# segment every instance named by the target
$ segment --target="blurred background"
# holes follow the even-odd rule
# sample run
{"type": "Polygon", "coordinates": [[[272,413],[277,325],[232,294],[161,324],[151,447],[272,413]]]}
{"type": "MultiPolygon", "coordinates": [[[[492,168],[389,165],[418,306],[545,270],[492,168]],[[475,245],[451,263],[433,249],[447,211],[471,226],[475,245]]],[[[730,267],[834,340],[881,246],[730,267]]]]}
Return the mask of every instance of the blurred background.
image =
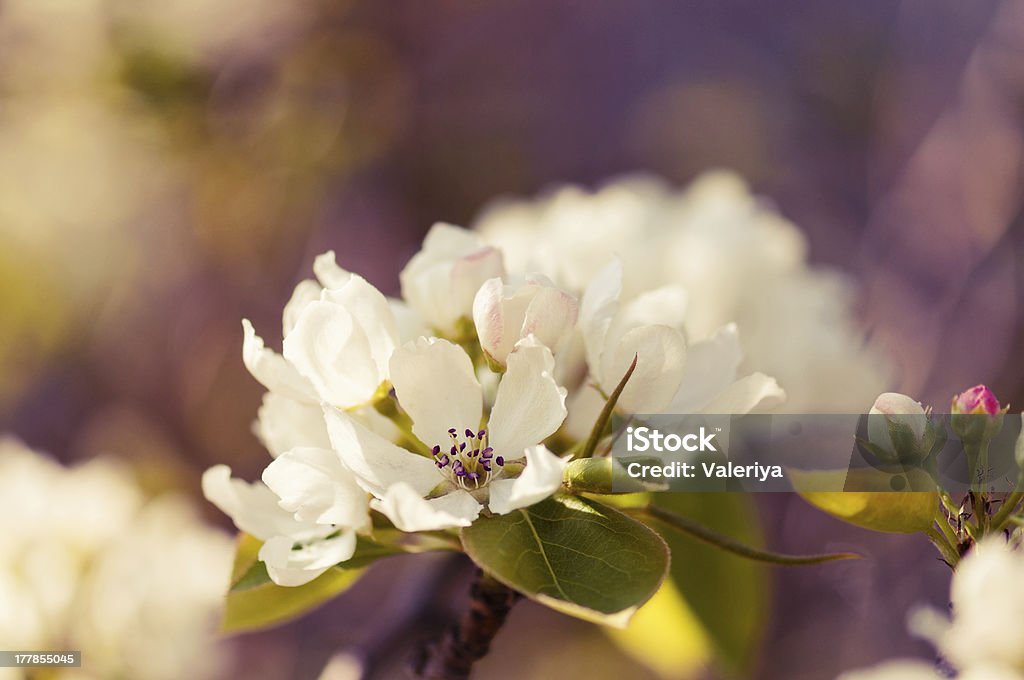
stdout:
{"type": "MultiPolygon", "coordinates": [[[[341,264],[396,294],[398,272],[434,220],[470,225],[486,203],[501,195],[531,196],[563,181],[592,186],[623,172],[652,171],[681,187],[707,168],[732,168],[807,234],[812,264],[835,267],[854,278],[863,331],[893,358],[894,387],[939,406],[960,389],[985,381],[1014,409],[1024,405],[1024,317],[1021,313],[1024,181],[1024,4],[981,1],[747,2],[372,2],[360,0],[1,0],[0,5],[0,429],[68,464],[110,455],[128,466],[147,495],[175,491],[192,498],[207,521],[226,528],[226,521],[198,498],[199,474],[220,461],[252,480],[268,459],[250,429],[263,391],[241,365],[241,317],[251,318],[273,347],[281,308],[317,253],[334,248],[341,264]]],[[[906,609],[917,602],[945,603],[948,573],[921,537],[882,536],[842,525],[792,497],[754,498],[767,544],[787,551],[859,550],[869,561],[766,574],[753,602],[724,602],[739,619],[761,611],[743,650],[745,677],[811,679],[898,655],[928,656],[927,647],[903,632],[906,609]]],[[[355,649],[390,677],[387,663],[444,620],[450,564],[401,559],[375,569],[362,588],[277,631],[244,636],[227,644],[223,677],[310,678],[341,648],[355,649]]],[[[517,609],[480,677],[546,677],[570,657],[594,679],[642,671],[591,627],[525,605],[517,609]]]]}

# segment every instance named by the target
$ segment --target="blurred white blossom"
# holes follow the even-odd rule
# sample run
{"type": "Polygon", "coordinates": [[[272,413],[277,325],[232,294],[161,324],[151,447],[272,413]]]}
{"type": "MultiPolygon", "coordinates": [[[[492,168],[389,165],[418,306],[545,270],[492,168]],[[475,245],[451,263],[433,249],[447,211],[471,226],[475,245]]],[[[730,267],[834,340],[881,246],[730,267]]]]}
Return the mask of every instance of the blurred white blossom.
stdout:
{"type": "MultiPolygon", "coordinates": [[[[111,461],[98,458],[69,469],[11,439],[0,439],[0,638],[8,649],[82,649],[83,668],[62,670],[61,678],[135,678],[141,680],[166,680],[215,677],[227,658],[215,643],[215,631],[231,566],[232,541],[220,532],[204,525],[188,502],[170,493],[148,501],[125,468],[111,461]]],[[[20,678],[19,671],[6,669],[0,677],[20,678]]]]}
{"type": "MultiPolygon", "coordinates": [[[[1010,544],[1002,536],[991,536],[979,542],[958,565],[951,584],[952,618],[932,609],[919,609],[910,616],[910,630],[934,643],[940,655],[960,672],[955,676],[960,680],[1024,680],[1024,622],[1021,617],[1024,607],[1024,551],[1010,544]]],[[[910,680],[947,677],[936,672],[933,664],[911,661],[894,661],[870,669],[845,673],[838,680],[910,680]]]]}
{"type": "Polygon", "coordinates": [[[485,210],[475,224],[484,241],[502,249],[508,271],[537,271],[570,290],[583,291],[614,257],[623,261],[622,299],[628,301],[645,292],[671,284],[681,285],[687,294],[684,329],[690,343],[709,338],[727,324],[736,323],[744,339],[740,374],[759,370],[777,379],[787,393],[785,409],[791,412],[840,412],[856,408],[886,389],[890,380],[885,357],[869,347],[853,316],[853,286],[837,271],[808,266],[806,242],[800,230],[752,194],[739,177],[723,171],[702,175],[689,188],[677,193],[656,179],[637,177],[620,179],[595,192],[565,186],[535,200],[504,200],[485,210]]]}

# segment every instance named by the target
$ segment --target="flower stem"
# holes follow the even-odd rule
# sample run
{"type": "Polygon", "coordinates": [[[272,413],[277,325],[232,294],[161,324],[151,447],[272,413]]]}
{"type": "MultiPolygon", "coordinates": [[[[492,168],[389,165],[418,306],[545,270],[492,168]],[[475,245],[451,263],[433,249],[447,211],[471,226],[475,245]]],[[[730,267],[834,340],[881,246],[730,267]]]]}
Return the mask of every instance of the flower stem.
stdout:
{"type": "Polygon", "coordinates": [[[854,553],[838,553],[811,555],[789,555],[757,549],[743,544],[730,537],[715,532],[681,515],[665,510],[654,505],[650,505],[632,510],[630,514],[641,514],[659,521],[698,540],[739,556],[755,561],[787,566],[800,566],[821,564],[827,562],[850,559],[862,559],[862,556],[854,553]]]}
{"type": "Polygon", "coordinates": [[[474,664],[488,653],[492,641],[503,625],[512,607],[522,596],[478,569],[470,591],[470,606],[461,619],[450,627],[441,640],[428,648],[414,666],[415,675],[422,680],[467,680],[474,664]]]}
{"type": "Polygon", "coordinates": [[[576,457],[581,458],[587,458],[592,457],[608,424],[611,420],[617,402],[622,392],[637,366],[638,355],[634,355],[632,362],[620,381],[606,402],[594,425],[584,448],[576,457]]]}
{"type": "Polygon", "coordinates": [[[1003,530],[1006,524],[1024,497],[1024,491],[1015,491],[1007,497],[997,513],[993,517],[991,521],[992,530],[997,532],[1003,530]]]}

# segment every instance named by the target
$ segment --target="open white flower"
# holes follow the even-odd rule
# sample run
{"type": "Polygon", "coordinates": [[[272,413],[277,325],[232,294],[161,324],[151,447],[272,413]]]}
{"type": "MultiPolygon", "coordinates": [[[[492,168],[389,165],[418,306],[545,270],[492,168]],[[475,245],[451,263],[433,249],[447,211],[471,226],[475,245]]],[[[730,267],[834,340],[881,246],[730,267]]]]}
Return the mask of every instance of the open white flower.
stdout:
{"type": "Polygon", "coordinates": [[[277,484],[280,497],[263,483],[251,483],[231,478],[231,469],[223,464],[212,467],[203,474],[202,485],[204,496],[232,519],[237,528],[263,541],[258,557],[265,563],[268,574],[275,584],[286,586],[298,586],[313,580],[334,565],[347,560],[355,553],[356,532],[369,526],[366,494],[354,483],[351,475],[341,466],[333,452],[314,449],[297,449],[279,457],[271,467],[280,464],[269,476],[277,484]],[[309,469],[305,466],[295,465],[297,460],[314,468],[319,465],[331,475],[334,497],[297,500],[291,492],[290,482],[284,479],[289,475],[275,473],[309,469]],[[315,506],[322,509],[318,515],[308,509],[315,506]]]}
{"type": "Polygon", "coordinates": [[[449,224],[439,223],[432,227],[425,238],[422,250],[412,257],[400,274],[400,281],[403,298],[424,321],[441,333],[450,334],[455,332],[458,320],[471,317],[474,298],[481,285],[489,279],[503,276],[504,270],[501,251],[483,244],[473,232],[449,224]]]}
{"type": "Polygon", "coordinates": [[[481,346],[491,360],[502,366],[518,341],[532,334],[542,343],[556,353],[575,328],[579,304],[574,296],[558,288],[542,275],[528,275],[524,283],[506,284],[499,278],[490,279],[481,286],[474,299],[473,316],[481,346]]]}
{"type": "Polygon", "coordinates": [[[386,382],[390,355],[399,342],[398,325],[391,304],[383,294],[361,277],[346,271],[335,265],[333,251],[317,257],[314,268],[323,287],[319,289],[314,281],[303,281],[297,287],[283,314],[284,337],[283,356],[267,348],[249,321],[244,319],[243,360],[250,373],[270,391],[301,402],[316,404],[327,402],[342,408],[354,408],[371,401],[386,382]]]}
{"type": "MultiPolygon", "coordinates": [[[[404,532],[469,526],[485,506],[499,515],[538,502],[558,490],[566,463],[539,443],[558,429],[565,417],[565,390],[557,385],[553,377],[554,360],[550,351],[531,336],[519,342],[508,358],[508,368],[499,383],[487,425],[482,425],[484,394],[469,357],[460,347],[444,340],[422,338],[395,351],[391,364],[392,380],[399,403],[412,419],[414,436],[431,448],[431,456],[415,454],[373,433],[349,415],[332,408],[324,409],[331,441],[347,468],[355,474],[359,484],[376,498],[370,502],[404,532]],[[512,469],[523,471],[515,478],[512,469]]],[[[322,493],[310,487],[309,494],[322,493]]]]}

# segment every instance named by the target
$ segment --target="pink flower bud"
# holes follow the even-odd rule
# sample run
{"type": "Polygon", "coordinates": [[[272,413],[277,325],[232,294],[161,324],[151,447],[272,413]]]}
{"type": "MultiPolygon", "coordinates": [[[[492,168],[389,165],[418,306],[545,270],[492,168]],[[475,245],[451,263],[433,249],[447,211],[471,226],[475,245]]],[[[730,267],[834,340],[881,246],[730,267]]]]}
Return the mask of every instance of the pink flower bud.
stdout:
{"type": "Polygon", "coordinates": [[[951,408],[951,414],[983,414],[992,416],[997,415],[1005,411],[994,394],[987,386],[979,384],[953,397],[951,408]]]}

